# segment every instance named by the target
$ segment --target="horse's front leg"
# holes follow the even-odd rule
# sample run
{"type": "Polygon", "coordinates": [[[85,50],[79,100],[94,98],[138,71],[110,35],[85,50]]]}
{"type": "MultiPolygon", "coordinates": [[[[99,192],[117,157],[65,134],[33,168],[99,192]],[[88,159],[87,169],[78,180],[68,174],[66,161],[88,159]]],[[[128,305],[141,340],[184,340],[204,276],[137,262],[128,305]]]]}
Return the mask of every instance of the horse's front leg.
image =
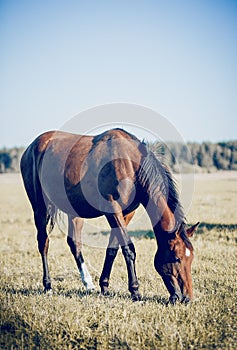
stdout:
{"type": "MultiPolygon", "coordinates": [[[[119,244],[122,248],[122,252],[126,263],[128,275],[128,288],[131,294],[134,301],[140,300],[140,295],[138,291],[139,283],[138,285],[138,280],[136,275],[135,264],[136,255],[135,248],[128,235],[126,225],[126,221],[122,213],[116,212],[117,213],[107,216],[107,219],[112,229],[113,234],[116,238],[119,244]]],[[[103,271],[104,271],[106,263],[110,263],[108,270],[111,271],[112,265],[116,255],[110,259],[105,259],[105,263],[103,271]]],[[[103,277],[103,272],[102,275],[103,277]]]]}
{"type": "Polygon", "coordinates": [[[133,301],[138,301],[142,299],[138,290],[139,286],[138,280],[136,274],[135,264],[136,256],[135,247],[133,243],[132,242],[127,245],[122,246],[122,250],[126,264],[127,268],[128,276],[128,288],[131,294],[133,301]]]}
{"type": "Polygon", "coordinates": [[[72,217],[68,214],[68,233],[67,242],[76,261],[81,277],[82,281],[88,291],[89,290],[95,289],[95,287],[92,281],[92,278],[88,270],[81,251],[82,247],[81,236],[81,232],[83,225],[84,221],[82,218],[76,217],[72,217]]]}
{"type": "Polygon", "coordinates": [[[101,289],[101,293],[104,295],[108,295],[109,291],[108,292],[109,282],[110,276],[113,264],[119,248],[119,245],[115,230],[115,229],[112,228],[111,232],[108,246],[106,250],[106,254],[103,268],[99,282],[101,289]]]}

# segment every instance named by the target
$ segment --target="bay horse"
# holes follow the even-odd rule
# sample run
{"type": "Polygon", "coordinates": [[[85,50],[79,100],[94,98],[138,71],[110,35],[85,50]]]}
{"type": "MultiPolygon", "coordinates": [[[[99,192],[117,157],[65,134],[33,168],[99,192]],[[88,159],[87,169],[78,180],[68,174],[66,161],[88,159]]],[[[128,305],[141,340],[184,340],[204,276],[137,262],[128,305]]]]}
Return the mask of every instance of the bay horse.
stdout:
{"type": "Polygon", "coordinates": [[[169,302],[173,304],[178,301],[187,303],[193,299],[193,293],[191,271],[191,265],[193,258],[193,247],[190,239],[199,223],[191,227],[187,227],[183,209],[179,199],[175,183],[169,169],[149,150],[147,146],[133,135],[121,129],[112,129],[95,136],[80,135],[59,131],[52,131],[44,133],[35,139],[24,152],[21,161],[21,171],[25,188],[34,213],[34,219],[37,232],[38,248],[42,258],[43,270],[43,283],[45,291],[51,290],[51,281],[49,273],[47,258],[49,242],[48,233],[48,224],[53,228],[58,209],[64,212],[68,215],[68,229],[67,242],[76,261],[83,282],[87,289],[94,289],[93,283],[82,254],[81,232],[84,219],[105,216],[111,228],[109,242],[106,252],[104,264],[99,282],[102,294],[107,294],[112,266],[120,245],[126,263],[128,278],[128,288],[134,301],[140,300],[139,287],[135,266],[136,253],[135,248],[128,234],[127,226],[139,205],[142,204],[150,218],[157,242],[158,247],[154,261],[155,268],[161,276],[170,295],[169,302]]]}

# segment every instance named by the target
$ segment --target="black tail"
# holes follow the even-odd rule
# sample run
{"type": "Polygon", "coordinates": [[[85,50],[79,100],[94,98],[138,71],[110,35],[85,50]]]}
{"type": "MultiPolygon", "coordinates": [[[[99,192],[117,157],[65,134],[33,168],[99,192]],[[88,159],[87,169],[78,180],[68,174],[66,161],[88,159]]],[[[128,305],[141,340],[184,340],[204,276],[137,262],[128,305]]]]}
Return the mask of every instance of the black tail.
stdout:
{"type": "Polygon", "coordinates": [[[58,211],[56,207],[52,204],[51,204],[43,193],[43,191],[38,172],[37,167],[37,158],[35,154],[35,145],[31,144],[25,151],[22,156],[20,165],[22,177],[26,192],[31,204],[34,214],[38,212],[42,215],[46,215],[47,230],[49,234],[53,229],[55,225],[58,211]]]}
{"type": "Polygon", "coordinates": [[[47,209],[47,219],[46,217],[47,224],[47,228],[48,234],[50,234],[54,228],[54,227],[57,222],[57,218],[59,210],[53,205],[52,204],[48,204],[47,209]]]}

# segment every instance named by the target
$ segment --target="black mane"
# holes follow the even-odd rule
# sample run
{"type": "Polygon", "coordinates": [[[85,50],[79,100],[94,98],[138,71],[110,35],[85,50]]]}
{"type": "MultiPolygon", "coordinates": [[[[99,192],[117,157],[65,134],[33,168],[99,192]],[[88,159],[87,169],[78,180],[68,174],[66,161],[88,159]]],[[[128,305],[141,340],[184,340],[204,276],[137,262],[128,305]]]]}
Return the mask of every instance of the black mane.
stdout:
{"type": "Polygon", "coordinates": [[[148,150],[146,155],[143,159],[138,175],[139,181],[143,188],[145,188],[150,197],[155,199],[162,194],[166,198],[168,206],[174,214],[177,222],[181,223],[185,222],[185,217],[184,213],[183,208],[180,202],[176,183],[172,176],[171,172],[167,165],[165,164],[155,156],[153,152],[148,150]]]}

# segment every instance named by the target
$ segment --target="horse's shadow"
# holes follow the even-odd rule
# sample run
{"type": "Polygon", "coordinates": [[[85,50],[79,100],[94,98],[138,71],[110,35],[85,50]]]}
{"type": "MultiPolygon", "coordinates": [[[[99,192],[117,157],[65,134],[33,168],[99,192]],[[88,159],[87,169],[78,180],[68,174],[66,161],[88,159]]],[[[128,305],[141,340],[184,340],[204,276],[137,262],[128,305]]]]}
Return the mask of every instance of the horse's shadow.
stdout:
{"type": "MultiPolygon", "coordinates": [[[[3,288],[7,294],[15,295],[30,296],[37,296],[52,297],[61,296],[65,298],[71,298],[75,297],[81,299],[87,298],[90,296],[95,297],[102,300],[109,300],[116,299],[125,300],[129,302],[133,302],[132,301],[130,294],[121,292],[117,292],[111,291],[107,295],[103,295],[97,290],[88,291],[80,287],[76,289],[75,288],[67,290],[63,289],[57,290],[57,288],[50,290],[52,291],[46,292],[40,288],[10,288],[3,288]]],[[[141,298],[141,302],[146,303],[155,303],[163,305],[167,305],[167,299],[160,296],[155,295],[153,296],[144,296],[141,298]]],[[[136,304],[135,302],[132,303],[136,304]]]]}
{"type": "Polygon", "coordinates": [[[9,288],[4,288],[4,290],[6,294],[17,295],[28,296],[32,296],[43,295],[44,293],[42,289],[38,288],[21,288],[7,287],[9,288]]]}

